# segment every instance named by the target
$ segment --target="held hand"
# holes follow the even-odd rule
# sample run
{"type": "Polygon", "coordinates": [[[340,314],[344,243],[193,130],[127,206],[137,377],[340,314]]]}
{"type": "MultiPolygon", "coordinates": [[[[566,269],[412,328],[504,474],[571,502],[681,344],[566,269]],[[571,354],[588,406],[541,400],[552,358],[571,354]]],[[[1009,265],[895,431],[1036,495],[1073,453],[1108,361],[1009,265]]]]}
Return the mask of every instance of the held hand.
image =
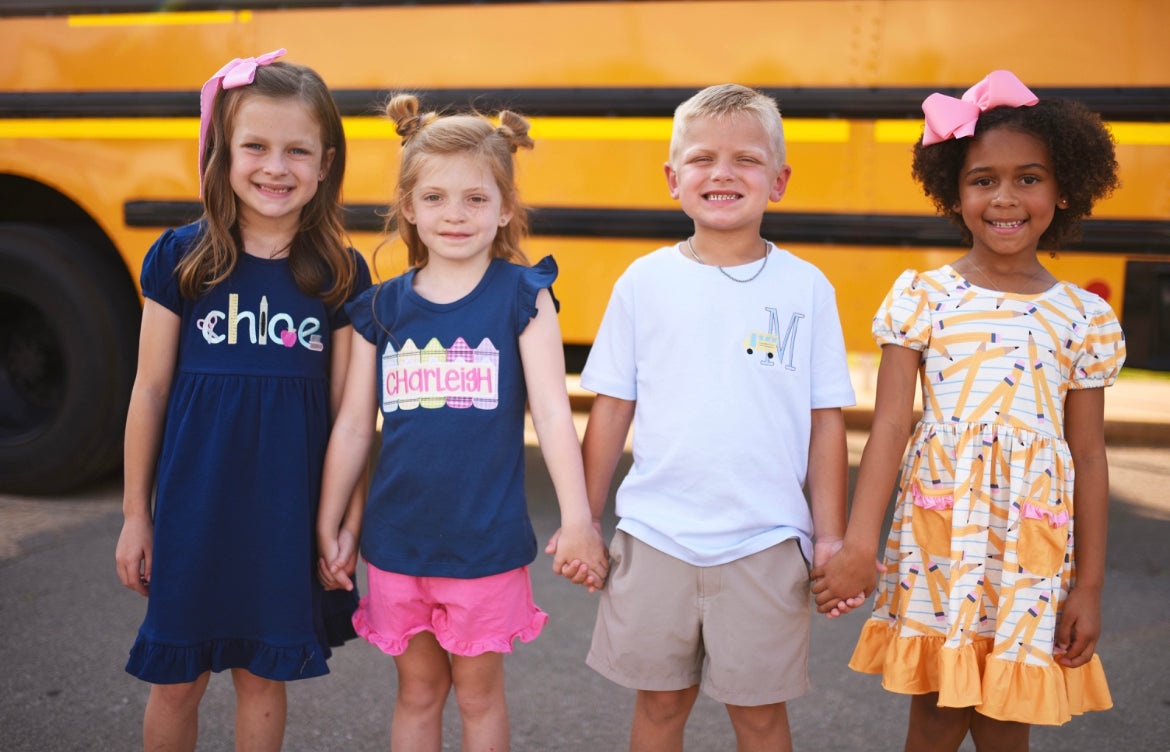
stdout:
{"type": "Polygon", "coordinates": [[[554,557],[553,570],[555,574],[565,577],[575,584],[584,585],[591,593],[603,588],[608,572],[609,555],[601,535],[601,525],[599,521],[594,521],[590,528],[560,528],[554,532],[544,551],[554,557]]]}
{"type": "Polygon", "coordinates": [[[117,573],[122,584],[144,596],[149,596],[149,589],[152,567],[153,533],[153,523],[148,519],[126,519],[117,543],[115,555],[117,573]]]}
{"type": "Polygon", "coordinates": [[[814,568],[809,576],[813,581],[812,589],[819,613],[824,613],[830,618],[835,618],[861,606],[876,586],[877,575],[886,571],[885,565],[868,555],[858,551],[840,541],[828,541],[814,546],[814,568]]]}
{"type": "Polygon", "coordinates": [[[1064,604],[1054,637],[1055,651],[1058,662],[1067,667],[1074,668],[1088,663],[1092,657],[1101,631],[1100,600],[1100,593],[1090,588],[1074,587],[1064,604]]]}
{"type": "Polygon", "coordinates": [[[319,559],[317,564],[318,578],[323,587],[327,590],[341,589],[352,590],[353,584],[344,570],[344,557],[341,545],[341,533],[337,537],[333,537],[319,533],[318,538],[319,559]]]}
{"type": "Polygon", "coordinates": [[[338,537],[338,552],[336,557],[330,564],[330,569],[336,581],[340,582],[343,590],[351,591],[355,588],[354,575],[356,570],[358,546],[357,540],[351,531],[342,528],[338,537]]]}

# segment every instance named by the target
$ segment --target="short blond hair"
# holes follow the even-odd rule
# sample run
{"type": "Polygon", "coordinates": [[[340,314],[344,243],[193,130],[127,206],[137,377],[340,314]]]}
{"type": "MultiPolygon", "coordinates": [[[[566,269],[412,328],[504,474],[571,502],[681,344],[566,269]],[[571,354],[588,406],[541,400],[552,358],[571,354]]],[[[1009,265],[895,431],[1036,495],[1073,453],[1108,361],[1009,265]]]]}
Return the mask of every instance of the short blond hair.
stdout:
{"type": "Polygon", "coordinates": [[[698,119],[712,119],[719,121],[742,116],[754,117],[764,129],[769,138],[778,169],[786,163],[786,150],[781,112],[775,99],[755,89],[735,84],[720,84],[703,89],[677,107],[674,114],[669,154],[671,163],[675,163],[683,144],[688,126],[698,119]]]}

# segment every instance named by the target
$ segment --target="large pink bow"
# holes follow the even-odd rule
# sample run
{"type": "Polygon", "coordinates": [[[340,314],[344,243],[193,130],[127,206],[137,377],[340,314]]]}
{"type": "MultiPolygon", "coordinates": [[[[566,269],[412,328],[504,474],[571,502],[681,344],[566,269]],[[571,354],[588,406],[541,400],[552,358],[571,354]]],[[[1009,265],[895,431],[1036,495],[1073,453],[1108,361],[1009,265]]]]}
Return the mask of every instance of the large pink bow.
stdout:
{"type": "Polygon", "coordinates": [[[981,113],[995,107],[1004,106],[1018,107],[1035,105],[1039,99],[1012,73],[1003,69],[993,72],[965,92],[960,100],[937,92],[930,95],[923,103],[922,108],[925,115],[925,125],[922,144],[928,146],[948,139],[969,137],[974,134],[978,118],[981,113]]]}
{"type": "Polygon", "coordinates": [[[282,48],[260,56],[243,59],[237,58],[226,64],[202,86],[200,98],[199,160],[199,172],[201,181],[204,169],[204,156],[206,136],[215,97],[220,89],[229,89],[249,85],[254,81],[256,70],[260,67],[269,65],[286,53],[286,49],[282,48]]]}

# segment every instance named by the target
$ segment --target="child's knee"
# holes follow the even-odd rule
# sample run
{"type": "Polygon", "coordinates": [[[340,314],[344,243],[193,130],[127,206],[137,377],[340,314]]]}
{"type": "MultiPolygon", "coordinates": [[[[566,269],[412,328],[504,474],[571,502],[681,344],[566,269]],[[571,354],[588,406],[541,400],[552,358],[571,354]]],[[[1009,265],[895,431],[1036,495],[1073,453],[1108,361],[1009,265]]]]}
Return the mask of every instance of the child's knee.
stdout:
{"type": "Polygon", "coordinates": [[[452,683],[449,675],[438,674],[425,678],[405,679],[400,673],[397,697],[397,702],[402,706],[419,711],[436,708],[442,709],[451,690],[452,683]]]}
{"type": "Polygon", "coordinates": [[[151,689],[151,702],[161,705],[173,710],[192,709],[198,706],[205,691],[210,674],[205,674],[192,682],[173,684],[152,684],[151,689]]]}
{"type": "Polygon", "coordinates": [[[681,690],[660,691],[638,690],[636,705],[636,711],[648,721],[655,724],[667,724],[681,720],[685,720],[688,716],[697,696],[698,685],[681,690]]]}
{"type": "Polygon", "coordinates": [[[753,738],[772,738],[780,735],[787,737],[789,733],[789,728],[785,702],[754,706],[742,706],[728,705],[727,710],[734,728],[739,736],[747,735],[753,738]]]}

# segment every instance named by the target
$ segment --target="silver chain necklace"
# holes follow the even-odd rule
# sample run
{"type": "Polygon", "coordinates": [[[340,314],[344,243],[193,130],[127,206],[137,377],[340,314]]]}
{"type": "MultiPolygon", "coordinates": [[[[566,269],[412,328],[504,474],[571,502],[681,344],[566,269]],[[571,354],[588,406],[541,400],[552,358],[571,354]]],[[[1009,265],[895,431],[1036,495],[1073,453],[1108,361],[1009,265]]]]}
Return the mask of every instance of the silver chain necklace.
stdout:
{"type": "MultiPolygon", "coordinates": [[[[1002,284],[992,277],[984,270],[972,259],[968,256],[968,260],[986,281],[991,283],[991,289],[1000,292],[1004,292],[1002,284]]],[[[1042,268],[1034,272],[1026,278],[1024,282],[1025,286],[1035,280],[1039,280],[1042,275],[1048,270],[1042,268]]],[[[1030,294],[1028,293],[1011,293],[1014,294],[1030,294]]]]}
{"type": "MultiPolygon", "coordinates": [[[[739,283],[747,283],[752,281],[760,275],[766,266],[770,254],[771,246],[765,239],[765,254],[763,258],[763,262],[756,272],[746,279],[741,279],[733,276],[726,271],[723,266],[717,266],[717,268],[724,276],[733,281],[739,283]]],[[[687,238],[687,245],[690,252],[696,261],[702,265],[707,265],[699,256],[694,248],[692,241],[693,236],[687,238]]]]}

